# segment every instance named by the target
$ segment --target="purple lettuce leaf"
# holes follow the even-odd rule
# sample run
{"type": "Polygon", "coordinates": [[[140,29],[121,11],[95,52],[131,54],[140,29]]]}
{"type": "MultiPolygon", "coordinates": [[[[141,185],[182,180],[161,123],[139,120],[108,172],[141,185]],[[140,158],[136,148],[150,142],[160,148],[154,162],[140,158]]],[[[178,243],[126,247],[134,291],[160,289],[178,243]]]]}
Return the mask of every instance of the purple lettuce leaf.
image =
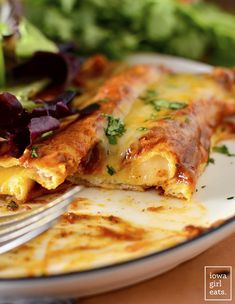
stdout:
{"type": "Polygon", "coordinates": [[[69,53],[55,53],[43,51],[38,51],[27,61],[20,65],[19,65],[12,70],[12,77],[16,79],[20,77],[21,78],[33,77],[36,78],[50,78],[54,83],[59,84],[63,84],[64,87],[72,83],[79,71],[81,63],[81,59],[69,53]]]}
{"type": "Polygon", "coordinates": [[[69,104],[73,99],[76,95],[76,93],[71,91],[67,91],[60,95],[56,98],[52,100],[48,101],[37,101],[35,102],[40,103],[44,107],[35,108],[32,112],[32,117],[39,117],[45,115],[51,115],[51,116],[59,119],[65,117],[74,113],[74,111],[69,105],[69,104]]]}
{"type": "Polygon", "coordinates": [[[80,119],[91,114],[100,108],[100,105],[97,103],[93,103],[89,105],[78,111],[80,115],[79,117],[80,119]]]}
{"type": "Polygon", "coordinates": [[[35,109],[31,112],[26,111],[16,97],[8,92],[0,93],[0,137],[7,140],[0,143],[0,156],[7,153],[15,157],[20,157],[24,151],[26,147],[38,140],[44,133],[58,129],[60,126],[60,118],[73,114],[74,112],[69,105],[76,93],[71,92],[66,92],[59,96],[55,99],[47,102],[41,102],[42,107],[35,109]]]}
{"type": "Polygon", "coordinates": [[[15,96],[7,92],[4,92],[0,94],[0,128],[6,128],[14,126],[21,118],[21,116],[24,110],[21,104],[15,96]]]}
{"type": "Polygon", "coordinates": [[[53,131],[59,128],[60,124],[59,120],[51,116],[40,116],[42,117],[37,117],[31,118],[30,122],[27,127],[28,127],[30,140],[30,144],[31,144],[45,133],[49,131],[53,131]]]}
{"type": "MultiPolygon", "coordinates": [[[[15,96],[7,92],[0,94],[0,135],[1,139],[0,146],[0,155],[8,154],[18,158],[22,155],[24,151],[27,147],[44,138],[45,133],[59,129],[60,125],[60,119],[67,116],[74,114],[75,110],[71,108],[70,103],[76,95],[76,93],[69,91],[62,94],[56,98],[50,101],[37,100],[35,103],[40,103],[41,107],[36,108],[31,112],[24,109],[21,104],[15,96]]],[[[95,103],[77,111],[80,119],[90,114],[99,109],[99,104],[95,103]]]]}

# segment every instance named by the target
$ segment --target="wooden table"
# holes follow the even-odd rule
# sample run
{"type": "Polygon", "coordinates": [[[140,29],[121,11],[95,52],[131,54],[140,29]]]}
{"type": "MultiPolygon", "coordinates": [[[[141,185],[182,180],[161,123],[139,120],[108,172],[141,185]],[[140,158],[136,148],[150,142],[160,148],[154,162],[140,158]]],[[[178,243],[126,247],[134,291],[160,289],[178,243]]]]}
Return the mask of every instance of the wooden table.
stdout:
{"type": "Polygon", "coordinates": [[[234,294],[233,301],[229,302],[230,301],[217,302],[213,301],[209,302],[205,302],[203,293],[204,271],[204,266],[225,265],[233,266],[234,274],[235,272],[235,232],[234,234],[197,257],[160,276],[150,280],[128,288],[79,300],[79,304],[106,304],[110,303],[115,304],[123,304],[127,303],[142,304],[179,304],[222,303],[235,303],[235,287],[233,288],[234,294]]]}

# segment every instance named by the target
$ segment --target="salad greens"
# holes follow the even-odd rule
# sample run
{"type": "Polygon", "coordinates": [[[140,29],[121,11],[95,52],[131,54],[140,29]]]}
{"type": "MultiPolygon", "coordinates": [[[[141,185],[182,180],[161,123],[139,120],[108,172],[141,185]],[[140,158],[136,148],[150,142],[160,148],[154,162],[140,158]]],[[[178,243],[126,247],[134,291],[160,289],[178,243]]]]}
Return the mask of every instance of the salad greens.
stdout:
{"type": "Polygon", "coordinates": [[[40,80],[25,84],[19,84],[2,88],[3,91],[7,91],[10,92],[16,96],[16,97],[22,105],[23,107],[29,111],[31,111],[35,108],[40,107],[40,104],[36,104],[36,103],[32,101],[32,98],[49,84],[50,80],[48,79],[44,79],[40,80]]]}
{"type": "Polygon", "coordinates": [[[0,3],[0,87],[3,87],[5,84],[5,79],[7,71],[7,61],[9,62],[11,67],[15,63],[31,57],[36,51],[40,51],[57,52],[58,49],[55,43],[51,41],[34,26],[28,20],[22,16],[20,7],[18,1],[14,0],[1,0],[0,3]]]}
{"type": "Polygon", "coordinates": [[[26,19],[24,18],[23,17],[19,25],[19,30],[20,38],[17,43],[16,46],[15,53],[16,51],[16,56],[22,58],[27,58],[32,56],[37,50],[44,51],[57,52],[58,50],[57,46],[53,42],[48,39],[34,26],[26,19]]]}
{"type": "Polygon", "coordinates": [[[4,58],[2,43],[2,39],[0,37],[0,86],[5,84],[5,73],[4,58]]]}
{"type": "Polygon", "coordinates": [[[102,52],[113,58],[120,58],[133,51],[154,51],[179,55],[195,59],[205,60],[217,65],[235,65],[235,16],[221,10],[217,7],[204,1],[194,1],[191,5],[179,0],[88,0],[84,1],[80,0],[24,0],[27,17],[49,37],[59,42],[72,41],[77,44],[79,53],[88,54],[96,52],[102,52]]]}
{"type": "MultiPolygon", "coordinates": [[[[75,109],[70,105],[76,94],[77,93],[66,90],[67,87],[72,85],[79,70],[81,61],[79,57],[65,51],[60,51],[56,44],[50,40],[45,36],[21,14],[21,8],[20,1],[16,0],[0,0],[0,119],[1,155],[10,155],[14,157],[20,157],[26,148],[31,146],[31,155],[32,159],[38,157],[38,150],[37,146],[32,146],[35,143],[52,135],[54,131],[60,128],[61,118],[75,114],[75,109]],[[51,100],[44,100],[38,99],[37,94],[46,88],[51,90],[56,88],[56,96],[52,95],[51,100]]],[[[93,104],[80,110],[80,116],[89,114],[93,111],[97,110],[97,104],[93,104]]]]}

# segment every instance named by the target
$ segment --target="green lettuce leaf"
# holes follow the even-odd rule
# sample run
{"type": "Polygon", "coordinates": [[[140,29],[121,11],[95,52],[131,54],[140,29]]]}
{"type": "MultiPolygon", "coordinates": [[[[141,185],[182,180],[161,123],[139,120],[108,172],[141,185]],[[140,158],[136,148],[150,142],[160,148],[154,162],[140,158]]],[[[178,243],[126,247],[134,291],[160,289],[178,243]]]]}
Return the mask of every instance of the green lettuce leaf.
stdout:
{"type": "Polygon", "coordinates": [[[5,91],[9,92],[17,97],[18,100],[20,101],[24,108],[30,111],[34,109],[38,105],[33,102],[32,101],[32,97],[33,97],[38,93],[44,89],[49,83],[50,81],[47,79],[44,79],[30,83],[24,84],[19,84],[11,86],[7,86],[1,89],[1,91],[5,91]]]}
{"type": "Polygon", "coordinates": [[[57,52],[58,50],[57,46],[52,41],[48,39],[34,26],[24,18],[23,17],[19,25],[19,29],[20,37],[16,44],[16,56],[19,57],[26,57],[26,58],[31,56],[37,51],[42,51],[57,52]]]}

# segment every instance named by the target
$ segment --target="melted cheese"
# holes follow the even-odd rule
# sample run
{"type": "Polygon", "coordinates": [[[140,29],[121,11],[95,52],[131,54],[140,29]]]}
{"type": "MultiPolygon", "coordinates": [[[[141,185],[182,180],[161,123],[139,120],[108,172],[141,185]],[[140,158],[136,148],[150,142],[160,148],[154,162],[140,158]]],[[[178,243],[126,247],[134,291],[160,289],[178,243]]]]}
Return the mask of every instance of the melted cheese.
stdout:
{"type": "Polygon", "coordinates": [[[6,157],[0,157],[0,168],[3,167],[3,168],[7,168],[19,165],[19,161],[18,159],[13,157],[8,157],[8,156],[6,157]]]}
{"type": "MultiPolygon", "coordinates": [[[[179,197],[190,198],[192,194],[192,185],[188,182],[180,182],[174,179],[177,168],[177,160],[172,152],[163,144],[158,144],[133,158],[130,162],[123,164],[123,160],[133,144],[138,144],[139,138],[146,134],[155,126],[156,122],[167,118],[174,119],[184,122],[186,118],[181,116],[175,117],[174,115],[177,111],[169,109],[163,109],[156,111],[152,104],[144,102],[141,96],[133,102],[131,108],[128,113],[124,118],[117,112],[115,117],[122,118],[126,128],[126,132],[118,139],[118,144],[114,145],[110,145],[105,140],[107,156],[100,171],[89,174],[79,174],[74,178],[87,181],[91,184],[107,187],[119,187],[123,188],[123,185],[136,189],[154,186],[161,186],[165,189],[165,193],[179,197]],[[114,174],[110,175],[107,169],[109,165],[114,170],[114,174]]],[[[156,96],[151,99],[157,99],[180,102],[190,105],[193,101],[202,100],[209,100],[216,96],[217,99],[223,99],[225,95],[224,89],[215,82],[211,76],[207,75],[176,75],[165,75],[159,80],[148,87],[146,91],[152,90],[156,92],[156,96]]]]}
{"type": "Polygon", "coordinates": [[[13,196],[16,200],[23,201],[27,198],[28,195],[34,184],[34,181],[28,177],[28,173],[26,169],[18,167],[19,166],[13,166],[15,167],[7,168],[0,168],[0,192],[2,195],[6,195],[13,196]]]}
{"type": "Polygon", "coordinates": [[[120,118],[125,124],[126,132],[121,136],[117,138],[117,144],[113,145],[109,144],[104,130],[107,122],[104,115],[101,120],[98,116],[91,120],[87,119],[87,125],[77,122],[49,142],[39,149],[43,157],[31,160],[29,150],[20,162],[26,169],[19,167],[17,159],[0,159],[0,194],[13,196],[18,200],[25,200],[33,186],[35,180],[48,189],[55,188],[67,178],[72,175],[86,154],[96,142],[97,138],[105,154],[99,166],[92,173],[86,174],[78,172],[71,178],[77,182],[84,181],[92,185],[116,188],[128,188],[141,190],[152,186],[157,187],[161,186],[167,194],[179,197],[190,198],[194,189],[194,181],[203,167],[203,163],[208,152],[205,147],[210,139],[209,133],[215,126],[224,104],[222,101],[227,103],[234,102],[233,96],[220,85],[209,75],[194,75],[152,74],[143,83],[142,78],[145,70],[141,67],[135,71],[135,78],[141,70],[141,76],[127,87],[122,84],[127,82],[126,77],[118,77],[106,85],[94,99],[102,99],[109,92],[111,101],[114,96],[118,101],[106,113],[110,113],[116,118],[120,118]],[[184,103],[188,105],[186,112],[163,108],[157,111],[152,104],[144,102],[143,97],[150,90],[154,90],[157,94],[152,99],[184,103]],[[163,132],[162,142],[153,142],[159,135],[155,132],[151,146],[144,142],[142,150],[138,150],[141,140],[153,130],[166,128],[170,135],[163,132]],[[176,175],[181,164],[179,155],[181,151],[189,169],[194,168],[192,179],[188,176],[180,180],[176,175]],[[195,158],[200,154],[199,160],[194,164],[190,154],[194,153],[193,148],[198,148],[195,158]],[[180,146],[182,142],[177,142],[179,136],[189,139],[182,150],[180,146]],[[186,113],[193,117],[192,126],[186,126],[186,113]],[[167,121],[176,122],[168,125],[158,123],[167,121]],[[210,129],[208,134],[202,134],[204,129],[210,129]],[[111,176],[108,167],[112,167],[114,171],[111,176]],[[203,113],[205,105],[210,113],[203,113]],[[85,130],[82,137],[78,128],[85,130]],[[189,107],[196,103],[196,110],[189,107]],[[136,146],[138,151],[131,155],[136,146]],[[210,101],[216,103],[210,106],[210,101]],[[206,100],[205,104],[200,101],[206,100]],[[203,143],[200,141],[203,136],[203,143]],[[81,155],[77,155],[80,150],[81,155]],[[94,137],[94,141],[90,140],[94,137]]]}

